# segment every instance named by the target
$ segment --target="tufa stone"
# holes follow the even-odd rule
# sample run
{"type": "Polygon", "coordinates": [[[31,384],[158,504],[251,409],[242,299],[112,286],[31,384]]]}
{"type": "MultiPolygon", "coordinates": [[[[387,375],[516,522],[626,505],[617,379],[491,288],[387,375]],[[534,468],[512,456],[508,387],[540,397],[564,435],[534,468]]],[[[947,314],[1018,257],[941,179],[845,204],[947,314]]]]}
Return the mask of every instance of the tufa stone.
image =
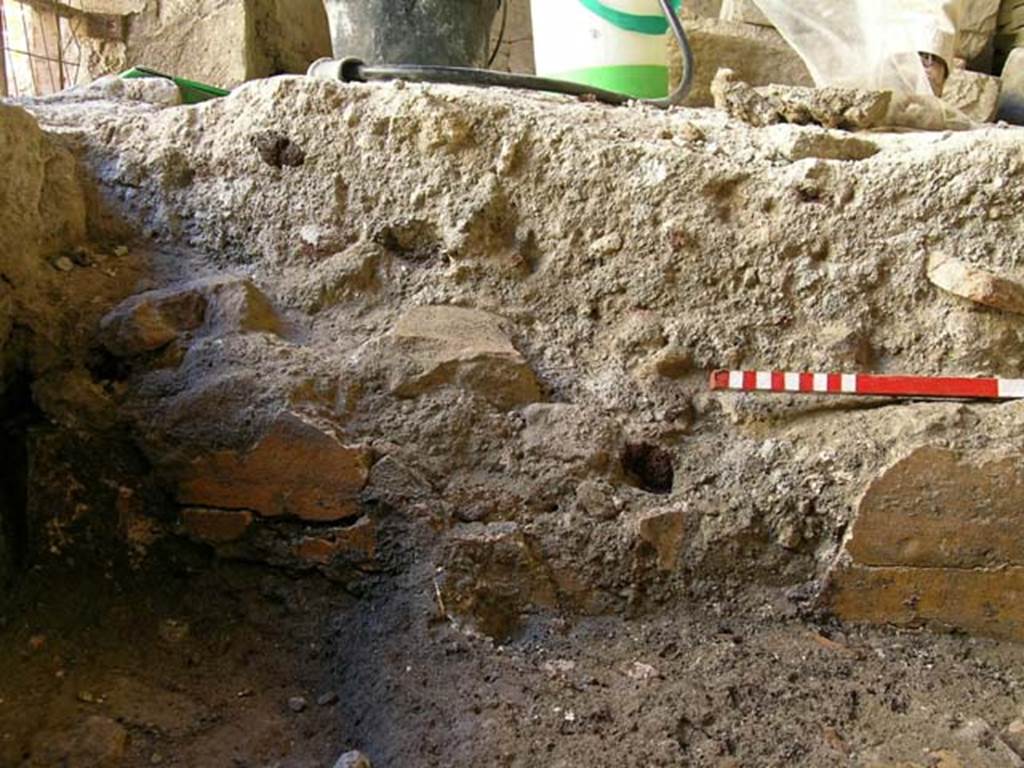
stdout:
{"type": "Polygon", "coordinates": [[[1024,516],[1019,512],[1024,505],[1024,456],[1013,454],[985,463],[967,462],[950,450],[925,446],[914,451],[888,469],[870,485],[861,500],[847,550],[857,565],[964,569],[1024,566],[1024,516]]]}
{"type": "Polygon", "coordinates": [[[193,281],[169,288],[139,294],[126,300],[102,319],[100,326],[100,340],[110,352],[121,357],[129,357],[157,350],[190,333],[202,329],[206,333],[220,335],[231,333],[269,333],[280,335],[284,326],[267,297],[248,279],[233,277],[217,277],[193,281]]]}
{"type": "Polygon", "coordinates": [[[330,522],[355,517],[359,513],[358,497],[368,479],[370,461],[369,450],[363,446],[345,446],[332,435],[292,413],[285,413],[276,420],[266,435],[247,451],[222,451],[198,458],[182,471],[176,496],[182,505],[222,509],[250,510],[263,517],[289,516],[312,522],[330,522]]]}
{"type": "Polygon", "coordinates": [[[352,526],[340,528],[328,533],[303,537],[296,545],[295,554],[299,560],[312,565],[329,565],[341,558],[351,562],[362,563],[371,562],[375,558],[377,542],[375,522],[368,517],[362,517],[352,526]]]}
{"type": "Polygon", "coordinates": [[[391,381],[392,391],[400,397],[415,397],[440,386],[453,385],[479,394],[498,408],[509,409],[541,400],[540,385],[527,363],[513,345],[505,329],[506,321],[498,316],[482,311],[451,306],[421,306],[408,311],[398,322],[392,334],[393,359],[391,381]]]}
{"type": "Polygon", "coordinates": [[[190,287],[184,287],[144,293],[128,299],[103,318],[100,325],[100,337],[103,344],[114,356],[129,357],[160,349],[186,333],[200,327],[204,321],[207,304],[206,296],[190,287]]]}
{"type": "Polygon", "coordinates": [[[999,570],[898,567],[871,567],[853,565],[835,570],[830,576],[826,603],[839,618],[846,621],[905,626],[925,625],[949,628],[997,638],[1024,641],[1024,567],[1011,567],[999,570]]]}
{"type": "Polygon", "coordinates": [[[181,524],[188,536],[194,540],[212,544],[218,544],[236,541],[244,536],[253,522],[253,513],[248,510],[232,510],[197,508],[187,508],[181,511],[181,524]]]}
{"type": "Polygon", "coordinates": [[[956,296],[987,306],[1013,313],[1024,314],[1024,285],[970,265],[941,253],[933,253],[928,258],[927,271],[928,279],[937,287],[956,296]]]}

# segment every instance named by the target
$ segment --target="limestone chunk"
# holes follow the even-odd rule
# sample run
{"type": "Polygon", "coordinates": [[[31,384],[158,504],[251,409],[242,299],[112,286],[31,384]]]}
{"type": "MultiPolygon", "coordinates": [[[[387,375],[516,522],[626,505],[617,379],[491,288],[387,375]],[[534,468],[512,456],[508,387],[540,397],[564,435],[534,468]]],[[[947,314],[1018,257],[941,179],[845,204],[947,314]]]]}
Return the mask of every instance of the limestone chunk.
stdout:
{"type": "Polygon", "coordinates": [[[684,510],[671,509],[669,510],[655,510],[644,513],[635,522],[639,538],[655,550],[657,557],[658,570],[674,571],[683,547],[686,528],[686,515],[684,510]]]}
{"type": "Polygon", "coordinates": [[[454,385],[481,395],[497,407],[507,409],[541,400],[540,386],[534,374],[506,334],[504,319],[486,312],[450,306],[422,306],[408,312],[398,321],[393,334],[394,363],[391,384],[392,392],[401,397],[415,397],[439,386],[454,385]]]}
{"type": "Polygon", "coordinates": [[[730,69],[718,70],[711,87],[716,108],[724,110],[733,117],[755,126],[765,126],[779,123],[816,124],[829,128],[841,128],[849,130],[863,130],[885,125],[892,97],[890,92],[837,88],[817,88],[773,85],[756,88],[744,81],[738,73],[730,69]]]}
{"type": "Polygon", "coordinates": [[[177,286],[143,293],[129,298],[104,317],[100,325],[100,338],[105,347],[116,356],[129,357],[157,350],[201,328],[212,334],[221,335],[233,332],[260,332],[281,334],[283,324],[267,297],[248,279],[229,277],[217,277],[194,281],[177,286]]]}
{"type": "Polygon", "coordinates": [[[978,122],[992,122],[996,115],[1000,98],[1001,83],[999,78],[982,73],[958,69],[954,69],[947,80],[942,98],[946,103],[962,112],[968,117],[978,122]]]}

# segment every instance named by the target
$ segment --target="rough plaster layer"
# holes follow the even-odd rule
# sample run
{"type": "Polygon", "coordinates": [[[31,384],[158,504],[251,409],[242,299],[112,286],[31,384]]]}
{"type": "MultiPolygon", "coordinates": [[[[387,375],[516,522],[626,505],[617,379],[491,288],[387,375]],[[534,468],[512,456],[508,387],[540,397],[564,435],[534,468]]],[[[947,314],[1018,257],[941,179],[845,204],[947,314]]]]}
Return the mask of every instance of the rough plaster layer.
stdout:
{"type": "MultiPolygon", "coordinates": [[[[1024,433],[1021,407],[709,393],[705,371],[720,367],[1021,375],[1024,334],[1018,315],[953,296],[928,281],[929,254],[940,252],[1011,281],[1021,281],[1023,234],[1015,213],[1024,188],[1019,134],[1011,130],[851,137],[819,128],[781,125],[756,130],[710,110],[614,108],[557,97],[443,87],[365,86],[280,78],[246,85],[229,98],[195,108],[158,108],[104,88],[26,105],[81,166],[96,264],[60,271],[42,259],[36,269],[59,297],[36,304],[54,330],[28,336],[33,389],[52,430],[36,437],[39,529],[74,541],[75,528],[117,506],[135,545],[180,530],[234,556],[338,573],[393,565],[406,538],[386,535],[396,523],[430,530],[439,594],[460,620],[503,635],[533,608],[596,612],[650,608],[663,599],[713,594],[724,586],[817,593],[837,558],[854,568],[901,568],[906,561],[859,556],[883,550],[894,528],[877,516],[897,502],[860,502],[869,487],[939,499],[924,543],[942,552],[949,532],[941,495],[954,493],[927,461],[898,481],[884,471],[919,448],[942,447],[988,468],[1016,467],[1011,449],[1024,433]],[[335,481],[321,495],[302,496],[320,461],[335,481]],[[172,311],[167,296],[203,296],[203,314],[172,311]],[[269,443],[294,476],[275,479],[263,457],[269,443]],[[99,366],[75,355],[105,342],[112,361],[99,366]],[[285,414],[307,426],[282,440],[277,431],[285,414]],[[75,457],[104,455],[97,439],[116,460],[97,467],[75,457]],[[210,279],[251,288],[211,293],[210,279]],[[289,164],[260,148],[289,147],[289,164]]],[[[911,578],[879,582],[873,569],[832,603],[851,619],[914,621],[911,578]]],[[[972,485],[980,510],[959,538],[966,549],[997,528],[1011,541],[1014,522],[998,503],[1001,484],[972,485]]],[[[937,617],[970,630],[1017,635],[1009,607],[995,619],[937,617]]],[[[970,567],[941,574],[965,600],[988,582],[970,567]]],[[[0,125],[41,142],[44,135],[24,112],[8,108],[0,125]]],[[[985,552],[985,568],[1019,567],[1011,548],[985,552]]],[[[918,620],[935,619],[931,598],[921,599],[918,620]]]]}

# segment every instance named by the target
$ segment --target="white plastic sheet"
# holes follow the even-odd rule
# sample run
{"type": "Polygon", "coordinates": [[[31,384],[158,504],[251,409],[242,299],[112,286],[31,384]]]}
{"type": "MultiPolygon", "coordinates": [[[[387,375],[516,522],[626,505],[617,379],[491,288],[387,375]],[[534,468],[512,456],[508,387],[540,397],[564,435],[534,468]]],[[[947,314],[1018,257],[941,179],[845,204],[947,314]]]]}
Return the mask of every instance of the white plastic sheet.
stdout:
{"type": "Polygon", "coordinates": [[[957,4],[968,0],[754,0],[759,7],[793,48],[801,55],[817,85],[892,91],[898,93],[928,95],[932,92],[918,53],[926,52],[941,56],[951,67],[956,35],[957,4]]]}
{"type": "Polygon", "coordinates": [[[962,130],[975,126],[965,115],[935,96],[919,54],[928,53],[938,56],[952,69],[961,4],[977,0],[753,0],[804,61],[817,86],[892,91],[893,97],[887,122],[893,128],[924,130],[962,130]]]}

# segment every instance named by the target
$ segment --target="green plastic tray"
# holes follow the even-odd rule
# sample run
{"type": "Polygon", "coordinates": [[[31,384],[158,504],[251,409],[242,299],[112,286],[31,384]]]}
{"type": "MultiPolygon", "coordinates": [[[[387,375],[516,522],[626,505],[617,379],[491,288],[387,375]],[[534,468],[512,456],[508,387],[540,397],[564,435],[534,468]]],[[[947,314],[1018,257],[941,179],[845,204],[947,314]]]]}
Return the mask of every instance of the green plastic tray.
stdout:
{"type": "Polygon", "coordinates": [[[159,77],[170,80],[177,85],[181,93],[183,104],[196,104],[212,99],[227,96],[231,91],[213,86],[169,75],[144,67],[135,67],[122,73],[120,77],[129,79],[159,77]]]}

